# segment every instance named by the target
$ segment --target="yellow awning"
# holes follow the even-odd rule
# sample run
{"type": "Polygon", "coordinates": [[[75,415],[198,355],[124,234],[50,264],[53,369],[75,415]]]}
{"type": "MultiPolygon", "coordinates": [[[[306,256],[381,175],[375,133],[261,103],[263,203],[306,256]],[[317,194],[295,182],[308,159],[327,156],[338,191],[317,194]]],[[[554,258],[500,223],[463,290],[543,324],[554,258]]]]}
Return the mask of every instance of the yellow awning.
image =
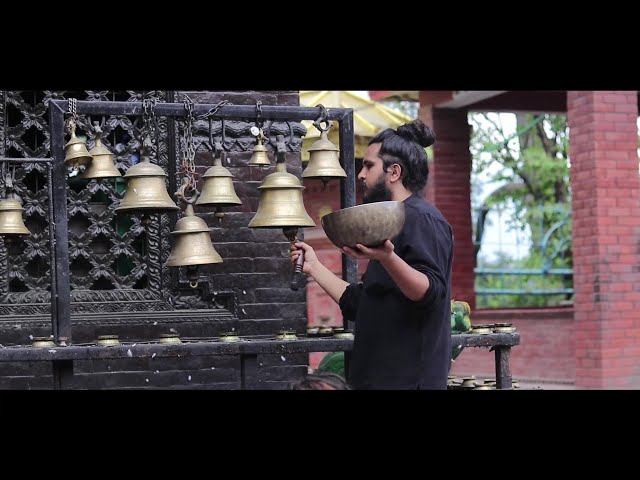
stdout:
{"type": "MultiPolygon", "coordinates": [[[[356,157],[362,157],[370,139],[386,128],[395,128],[406,123],[411,122],[413,118],[370,99],[366,92],[350,91],[300,91],[300,106],[314,107],[320,104],[327,108],[352,108],[354,112],[354,128],[356,151],[356,157]]],[[[320,134],[311,121],[302,121],[307,129],[307,134],[303,143],[303,161],[308,159],[307,148],[319,138],[320,134]]],[[[329,134],[329,140],[338,145],[338,125],[334,125],[329,134]]]]}

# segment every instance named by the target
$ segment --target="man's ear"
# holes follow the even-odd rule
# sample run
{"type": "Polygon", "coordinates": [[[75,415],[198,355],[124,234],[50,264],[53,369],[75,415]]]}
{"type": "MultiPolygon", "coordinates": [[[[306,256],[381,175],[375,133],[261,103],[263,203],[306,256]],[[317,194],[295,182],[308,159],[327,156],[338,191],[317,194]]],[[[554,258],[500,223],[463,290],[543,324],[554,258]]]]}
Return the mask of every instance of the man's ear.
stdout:
{"type": "Polygon", "coordinates": [[[391,180],[396,181],[401,180],[402,176],[402,168],[400,164],[396,163],[393,164],[388,167],[388,171],[391,175],[391,180]]]}

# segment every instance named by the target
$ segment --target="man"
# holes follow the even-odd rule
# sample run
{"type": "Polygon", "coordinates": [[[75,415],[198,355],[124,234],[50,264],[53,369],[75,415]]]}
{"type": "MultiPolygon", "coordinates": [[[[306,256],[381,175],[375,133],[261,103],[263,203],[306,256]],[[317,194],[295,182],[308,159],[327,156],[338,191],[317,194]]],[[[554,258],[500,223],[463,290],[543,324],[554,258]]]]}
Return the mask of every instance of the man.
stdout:
{"type": "Polygon", "coordinates": [[[358,244],[356,250],[344,246],[343,252],[355,258],[370,260],[361,284],[349,284],[335,275],[319,262],[313,248],[303,242],[297,242],[292,248],[291,258],[294,263],[301,248],[305,253],[303,272],[309,275],[339,304],[345,319],[355,321],[355,337],[349,374],[349,385],[355,389],[446,389],[451,355],[450,301],[453,236],[450,225],[437,209],[421,197],[429,175],[425,148],[435,142],[433,131],[418,119],[395,130],[386,129],[369,142],[358,179],[364,183],[364,202],[401,201],[405,203],[405,221],[402,231],[393,241],[387,240],[382,247],[370,248],[358,244]]]}

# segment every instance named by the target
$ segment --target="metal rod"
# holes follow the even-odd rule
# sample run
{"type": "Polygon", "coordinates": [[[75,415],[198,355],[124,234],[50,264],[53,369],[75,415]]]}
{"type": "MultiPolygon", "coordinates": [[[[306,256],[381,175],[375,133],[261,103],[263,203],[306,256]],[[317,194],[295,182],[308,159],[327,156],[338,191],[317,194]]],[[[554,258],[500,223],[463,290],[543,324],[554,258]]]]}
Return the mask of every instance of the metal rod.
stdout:
{"type": "MultiPolygon", "coordinates": [[[[345,113],[339,124],[339,138],[340,160],[347,177],[340,179],[340,188],[341,208],[353,207],[356,203],[356,179],[354,145],[354,125],[353,112],[352,110],[345,113]]],[[[349,283],[357,283],[357,260],[342,253],[342,279],[349,283]]],[[[351,361],[351,351],[346,351],[344,355],[344,369],[347,379],[351,361]]],[[[343,326],[348,329],[353,330],[355,325],[354,322],[348,322],[343,320],[343,326]]]]}
{"type": "Polygon", "coordinates": [[[507,346],[497,346],[495,349],[495,360],[496,382],[496,389],[512,389],[512,377],[510,369],[510,355],[511,347],[507,346]]]}
{"type": "MultiPolygon", "coordinates": [[[[341,179],[341,208],[353,207],[356,203],[356,181],[354,146],[354,129],[353,112],[351,111],[346,113],[339,123],[339,144],[341,164],[347,175],[347,177],[341,179]]],[[[351,284],[357,282],[357,260],[342,253],[342,261],[343,279],[351,284]]]]}
{"type": "Polygon", "coordinates": [[[50,301],[51,305],[50,309],[52,318],[52,333],[57,340],[58,337],[58,330],[57,322],[53,321],[56,310],[56,302],[58,291],[56,274],[57,270],[54,227],[55,220],[54,216],[53,195],[53,164],[49,163],[47,167],[48,216],[49,228],[49,246],[50,250],[49,254],[50,262],[50,291],[51,297],[50,301]]]}
{"type": "MultiPolygon", "coordinates": [[[[110,101],[100,102],[83,101],[77,100],[77,115],[85,114],[94,115],[142,115],[144,111],[141,102],[114,102],[110,101]]],[[[320,108],[292,106],[274,106],[262,105],[262,120],[287,120],[291,121],[312,120],[317,119],[320,108]]],[[[255,118],[256,114],[255,105],[232,105],[228,104],[220,107],[212,117],[222,119],[232,119],[255,118]]],[[[156,103],[153,113],[158,116],[185,117],[187,113],[183,103],[156,103]]],[[[354,111],[349,108],[327,108],[327,120],[340,120],[346,115],[354,111]]],[[[193,114],[197,117],[205,114],[216,105],[210,104],[201,104],[194,104],[193,114]]],[[[51,100],[50,104],[54,105],[63,113],[67,104],[67,100],[51,100]]]]}
{"type": "Polygon", "coordinates": [[[50,108],[51,150],[53,160],[52,177],[49,182],[53,185],[52,198],[54,222],[49,226],[54,232],[54,242],[52,246],[55,252],[55,262],[52,266],[55,270],[55,279],[56,291],[52,296],[52,309],[51,314],[55,340],[59,342],[61,337],[66,337],[67,342],[71,342],[70,295],[69,258],[68,231],[66,182],[67,168],[64,163],[64,106],[68,103],[65,101],[56,101],[56,108],[50,108]]]}
{"type": "Polygon", "coordinates": [[[476,268],[473,272],[477,275],[490,275],[494,274],[503,275],[573,275],[573,269],[551,269],[547,270],[541,269],[516,269],[484,268],[476,268]]]}
{"type": "Polygon", "coordinates": [[[23,163],[52,163],[54,158],[23,158],[25,157],[18,158],[0,157],[0,162],[6,162],[22,164],[23,163]]]}

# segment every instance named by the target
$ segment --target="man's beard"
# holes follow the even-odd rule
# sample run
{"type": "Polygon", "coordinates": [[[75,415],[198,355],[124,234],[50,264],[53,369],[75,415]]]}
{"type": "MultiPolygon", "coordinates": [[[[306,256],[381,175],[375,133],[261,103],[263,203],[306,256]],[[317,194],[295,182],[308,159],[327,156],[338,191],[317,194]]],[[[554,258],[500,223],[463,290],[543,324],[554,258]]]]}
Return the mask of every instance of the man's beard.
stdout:
{"type": "Polygon", "coordinates": [[[385,183],[385,177],[383,173],[378,179],[374,185],[370,188],[366,190],[363,196],[363,203],[373,203],[378,202],[387,201],[391,200],[391,191],[387,187],[385,183]]]}

